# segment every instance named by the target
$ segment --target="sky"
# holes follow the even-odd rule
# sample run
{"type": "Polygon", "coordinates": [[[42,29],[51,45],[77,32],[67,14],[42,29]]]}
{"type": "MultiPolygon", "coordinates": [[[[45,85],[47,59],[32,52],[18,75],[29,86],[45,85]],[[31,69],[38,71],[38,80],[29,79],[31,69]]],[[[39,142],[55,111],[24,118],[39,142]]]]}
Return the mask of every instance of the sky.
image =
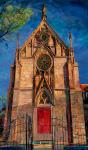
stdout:
{"type": "Polygon", "coordinates": [[[80,81],[80,83],[88,83],[88,0],[15,0],[12,2],[16,5],[23,7],[29,7],[33,9],[33,14],[29,21],[22,27],[17,31],[5,36],[4,35],[4,40],[0,40],[0,95],[7,95],[7,91],[9,86],[10,74],[10,65],[13,64],[15,56],[16,46],[16,41],[18,32],[20,36],[19,40],[20,48],[22,45],[27,39],[38,25],[40,22],[41,21],[42,5],[45,3],[47,10],[47,21],[50,25],[57,33],[66,44],[68,47],[69,45],[69,40],[68,35],[69,37],[69,32],[72,32],[73,40],[73,45],[75,56],[75,58],[79,65],[80,81]]]}

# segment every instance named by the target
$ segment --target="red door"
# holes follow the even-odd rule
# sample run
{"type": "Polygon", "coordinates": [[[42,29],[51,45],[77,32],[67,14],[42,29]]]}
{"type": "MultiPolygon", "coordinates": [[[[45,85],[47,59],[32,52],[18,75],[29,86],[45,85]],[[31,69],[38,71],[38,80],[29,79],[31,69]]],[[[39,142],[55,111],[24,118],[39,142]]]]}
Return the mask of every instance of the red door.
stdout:
{"type": "Polygon", "coordinates": [[[51,133],[51,109],[50,108],[46,108],[42,107],[44,108],[38,108],[37,111],[37,129],[38,133],[51,133]]]}

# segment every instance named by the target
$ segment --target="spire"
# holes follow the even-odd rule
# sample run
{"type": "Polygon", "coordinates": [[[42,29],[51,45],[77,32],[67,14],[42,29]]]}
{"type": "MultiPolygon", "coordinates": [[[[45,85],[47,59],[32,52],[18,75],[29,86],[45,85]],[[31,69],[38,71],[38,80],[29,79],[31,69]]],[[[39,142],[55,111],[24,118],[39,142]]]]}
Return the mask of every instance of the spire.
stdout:
{"type": "Polygon", "coordinates": [[[69,35],[70,47],[69,52],[70,58],[72,63],[74,63],[75,59],[74,58],[74,51],[72,45],[72,33],[70,31],[69,35]]]}
{"type": "Polygon", "coordinates": [[[17,38],[16,47],[16,60],[19,61],[19,34],[17,34],[17,38]]]}
{"type": "Polygon", "coordinates": [[[17,35],[17,40],[16,47],[18,51],[19,48],[19,32],[17,35]]]}
{"type": "Polygon", "coordinates": [[[71,49],[72,47],[72,33],[70,31],[69,35],[70,47],[71,49]]]}
{"type": "Polygon", "coordinates": [[[42,15],[42,20],[46,20],[47,16],[46,15],[46,8],[45,4],[43,4],[42,15]]]}

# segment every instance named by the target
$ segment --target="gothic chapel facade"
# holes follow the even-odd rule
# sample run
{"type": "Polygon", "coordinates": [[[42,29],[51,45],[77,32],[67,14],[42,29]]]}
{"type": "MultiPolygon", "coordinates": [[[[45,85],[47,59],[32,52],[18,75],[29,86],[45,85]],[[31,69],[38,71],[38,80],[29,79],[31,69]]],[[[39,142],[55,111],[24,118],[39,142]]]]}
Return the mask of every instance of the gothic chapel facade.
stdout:
{"type": "MultiPolygon", "coordinates": [[[[19,135],[19,128],[18,124],[21,116],[26,115],[30,116],[32,125],[31,132],[33,148],[36,149],[47,147],[50,148],[52,144],[51,143],[53,135],[53,125],[54,127],[54,132],[56,129],[55,125],[58,123],[58,130],[55,132],[58,143],[63,141],[63,136],[64,134],[64,143],[69,144],[73,143],[75,144],[79,141],[80,144],[86,143],[85,130],[83,103],[80,86],[78,65],[74,57],[74,51],[71,42],[72,38],[70,34],[69,40],[70,38],[70,47],[68,48],[65,44],[60,38],[47,23],[46,9],[44,5],[42,12],[42,20],[37,28],[28,39],[20,49],[19,46],[16,50],[16,55],[14,65],[11,66],[11,76],[9,89],[8,94],[8,103],[5,120],[5,127],[4,132],[6,133],[9,129],[12,136],[12,140],[17,143],[21,143],[25,141],[24,132],[20,140],[19,135]],[[10,130],[8,124],[14,122],[12,121],[16,120],[16,125],[13,132],[13,126],[10,126],[10,130]],[[63,128],[63,135],[62,134],[62,126],[59,125],[62,118],[63,122],[63,125],[67,128],[63,128]],[[80,136],[84,137],[81,141],[80,136]],[[77,128],[81,130],[78,132],[77,128]]],[[[30,122],[29,125],[30,127],[30,122]]]]}

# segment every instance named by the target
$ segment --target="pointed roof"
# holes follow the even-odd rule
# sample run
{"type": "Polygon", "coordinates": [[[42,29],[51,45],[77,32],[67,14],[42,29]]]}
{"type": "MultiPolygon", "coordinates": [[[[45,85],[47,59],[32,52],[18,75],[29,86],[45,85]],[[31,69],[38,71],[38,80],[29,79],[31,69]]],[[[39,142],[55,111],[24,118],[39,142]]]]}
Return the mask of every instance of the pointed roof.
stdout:
{"type": "Polygon", "coordinates": [[[35,32],[31,32],[33,33],[28,37],[28,39],[23,45],[21,48],[22,49],[24,49],[26,45],[28,45],[31,41],[32,39],[36,34],[39,30],[40,28],[41,30],[41,26],[42,28],[45,24],[46,26],[51,33],[52,35],[53,33],[53,35],[57,41],[61,44],[67,49],[69,48],[67,46],[59,36],[48,23],[46,19],[47,18],[46,13],[46,9],[45,5],[43,5],[42,14],[42,19],[40,23],[36,29],[33,31],[35,32]]]}

